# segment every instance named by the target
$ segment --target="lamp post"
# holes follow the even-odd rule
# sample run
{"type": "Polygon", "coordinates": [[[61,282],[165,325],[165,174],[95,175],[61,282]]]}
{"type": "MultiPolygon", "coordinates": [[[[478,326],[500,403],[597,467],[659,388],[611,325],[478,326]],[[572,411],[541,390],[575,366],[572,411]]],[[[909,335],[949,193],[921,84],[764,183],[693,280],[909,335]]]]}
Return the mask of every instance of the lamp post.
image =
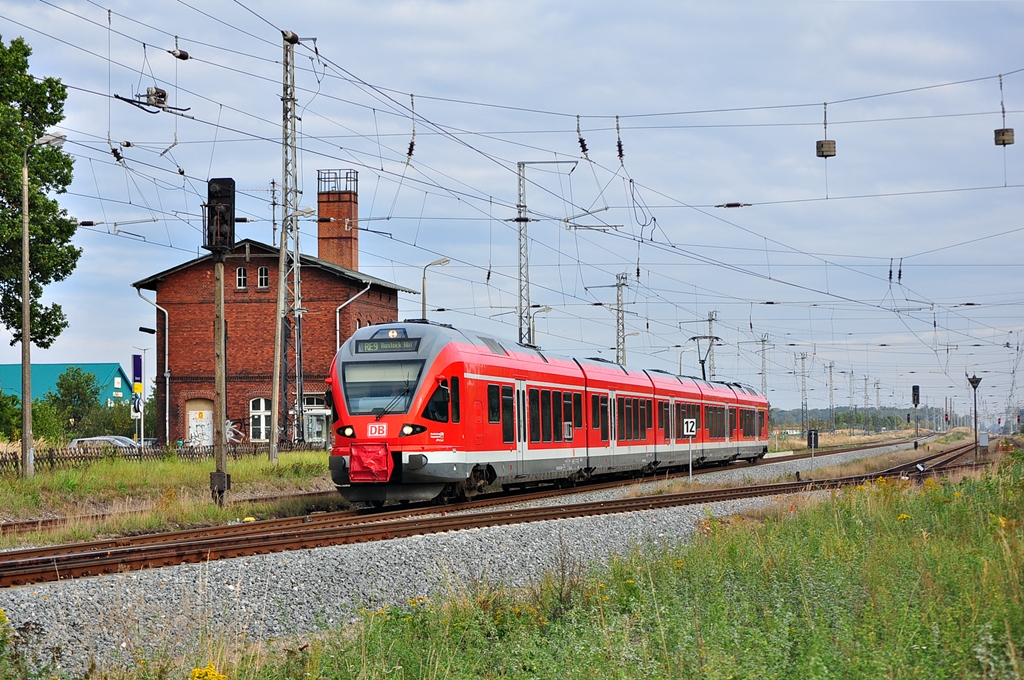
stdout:
{"type": "Polygon", "coordinates": [[[977,389],[983,379],[977,377],[976,374],[967,379],[973,390],[974,398],[974,439],[975,443],[974,450],[974,462],[977,463],[978,451],[977,399],[977,389]]]}
{"type": "Polygon", "coordinates": [[[544,305],[532,312],[530,323],[530,343],[536,345],[536,336],[535,327],[536,317],[538,314],[545,313],[552,311],[551,306],[544,305]]]}
{"type": "Polygon", "coordinates": [[[426,290],[427,286],[426,271],[430,266],[447,266],[450,262],[450,258],[446,257],[442,257],[425,265],[423,269],[422,286],[422,302],[421,315],[423,320],[427,320],[427,307],[426,290]]]}
{"type": "Polygon", "coordinates": [[[66,141],[66,134],[45,134],[25,147],[23,153],[22,182],[22,372],[22,477],[29,478],[34,476],[34,441],[32,427],[31,350],[31,321],[30,258],[29,177],[27,159],[29,149],[35,146],[50,146],[58,148],[66,141]]]}

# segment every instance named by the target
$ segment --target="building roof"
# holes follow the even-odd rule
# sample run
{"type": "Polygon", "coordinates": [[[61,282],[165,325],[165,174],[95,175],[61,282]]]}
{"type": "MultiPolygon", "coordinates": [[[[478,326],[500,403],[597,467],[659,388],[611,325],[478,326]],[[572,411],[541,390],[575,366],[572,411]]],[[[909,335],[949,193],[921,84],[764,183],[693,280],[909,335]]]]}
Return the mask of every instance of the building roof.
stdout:
{"type": "MultiPolygon", "coordinates": [[[[32,363],[32,393],[33,399],[43,398],[48,392],[55,392],[58,377],[70,367],[80,367],[84,372],[94,374],[101,389],[100,394],[101,403],[111,399],[123,401],[131,397],[131,381],[119,363],[32,363]],[[115,376],[122,378],[122,388],[116,390],[113,386],[115,376]],[[114,391],[123,391],[123,396],[113,396],[114,391]]],[[[22,377],[21,372],[22,364],[0,364],[0,393],[16,395],[20,400],[22,394],[22,377]]]]}
{"type": "MultiPolygon", "coordinates": [[[[374,285],[384,289],[413,294],[418,294],[418,292],[378,278],[370,276],[306,254],[301,254],[300,263],[302,268],[313,267],[363,285],[374,285]]],[[[138,289],[156,290],[157,285],[168,276],[177,272],[201,263],[212,261],[212,254],[207,254],[158,273],[131,284],[138,289]]],[[[253,251],[276,256],[279,252],[278,248],[252,239],[244,239],[235,244],[234,253],[253,251]]]]}

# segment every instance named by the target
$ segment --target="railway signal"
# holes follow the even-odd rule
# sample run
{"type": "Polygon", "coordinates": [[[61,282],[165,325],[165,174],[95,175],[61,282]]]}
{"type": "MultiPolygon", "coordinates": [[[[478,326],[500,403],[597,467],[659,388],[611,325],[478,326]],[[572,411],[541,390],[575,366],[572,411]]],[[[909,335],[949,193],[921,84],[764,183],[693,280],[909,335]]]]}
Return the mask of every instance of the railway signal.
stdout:
{"type": "Polygon", "coordinates": [[[227,252],[233,248],[235,237],[235,181],[231,178],[209,179],[208,186],[207,211],[207,220],[203,248],[215,252],[227,252]]]}
{"type": "Polygon", "coordinates": [[[231,178],[219,178],[208,181],[208,195],[203,248],[212,252],[214,263],[214,292],[215,306],[214,325],[215,349],[214,449],[216,470],[210,473],[210,485],[212,498],[222,508],[227,502],[227,493],[230,488],[230,476],[227,472],[227,460],[225,426],[227,420],[226,395],[226,349],[223,284],[225,255],[234,248],[235,204],[235,181],[231,178]]]}

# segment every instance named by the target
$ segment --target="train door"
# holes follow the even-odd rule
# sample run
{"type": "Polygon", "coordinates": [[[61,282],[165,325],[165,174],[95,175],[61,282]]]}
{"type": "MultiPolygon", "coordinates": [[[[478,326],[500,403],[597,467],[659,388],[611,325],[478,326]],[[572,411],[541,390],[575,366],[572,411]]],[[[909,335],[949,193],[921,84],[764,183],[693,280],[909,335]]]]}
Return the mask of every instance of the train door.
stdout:
{"type": "Polygon", "coordinates": [[[516,429],[516,476],[525,475],[524,460],[528,444],[527,413],[527,393],[525,380],[515,379],[516,407],[515,411],[516,429]]]}
{"type": "Polygon", "coordinates": [[[611,460],[613,465],[615,460],[614,456],[617,454],[617,436],[620,425],[617,415],[617,410],[616,406],[617,402],[615,390],[611,390],[608,394],[609,441],[608,443],[611,460]]]}
{"type": "Polygon", "coordinates": [[[666,439],[666,443],[673,452],[677,443],[676,436],[677,435],[675,426],[676,414],[676,404],[677,402],[675,398],[670,398],[669,403],[668,412],[666,415],[666,429],[665,433],[666,439]]]}

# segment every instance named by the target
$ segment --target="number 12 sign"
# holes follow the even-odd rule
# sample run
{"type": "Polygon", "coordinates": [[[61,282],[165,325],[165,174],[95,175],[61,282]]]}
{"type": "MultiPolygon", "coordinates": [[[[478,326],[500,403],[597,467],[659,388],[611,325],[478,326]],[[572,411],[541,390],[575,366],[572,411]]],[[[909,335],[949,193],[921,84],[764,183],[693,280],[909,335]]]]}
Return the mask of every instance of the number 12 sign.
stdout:
{"type": "Polygon", "coordinates": [[[683,421],[683,436],[689,438],[695,437],[697,433],[697,423],[696,419],[686,418],[683,421]]]}

